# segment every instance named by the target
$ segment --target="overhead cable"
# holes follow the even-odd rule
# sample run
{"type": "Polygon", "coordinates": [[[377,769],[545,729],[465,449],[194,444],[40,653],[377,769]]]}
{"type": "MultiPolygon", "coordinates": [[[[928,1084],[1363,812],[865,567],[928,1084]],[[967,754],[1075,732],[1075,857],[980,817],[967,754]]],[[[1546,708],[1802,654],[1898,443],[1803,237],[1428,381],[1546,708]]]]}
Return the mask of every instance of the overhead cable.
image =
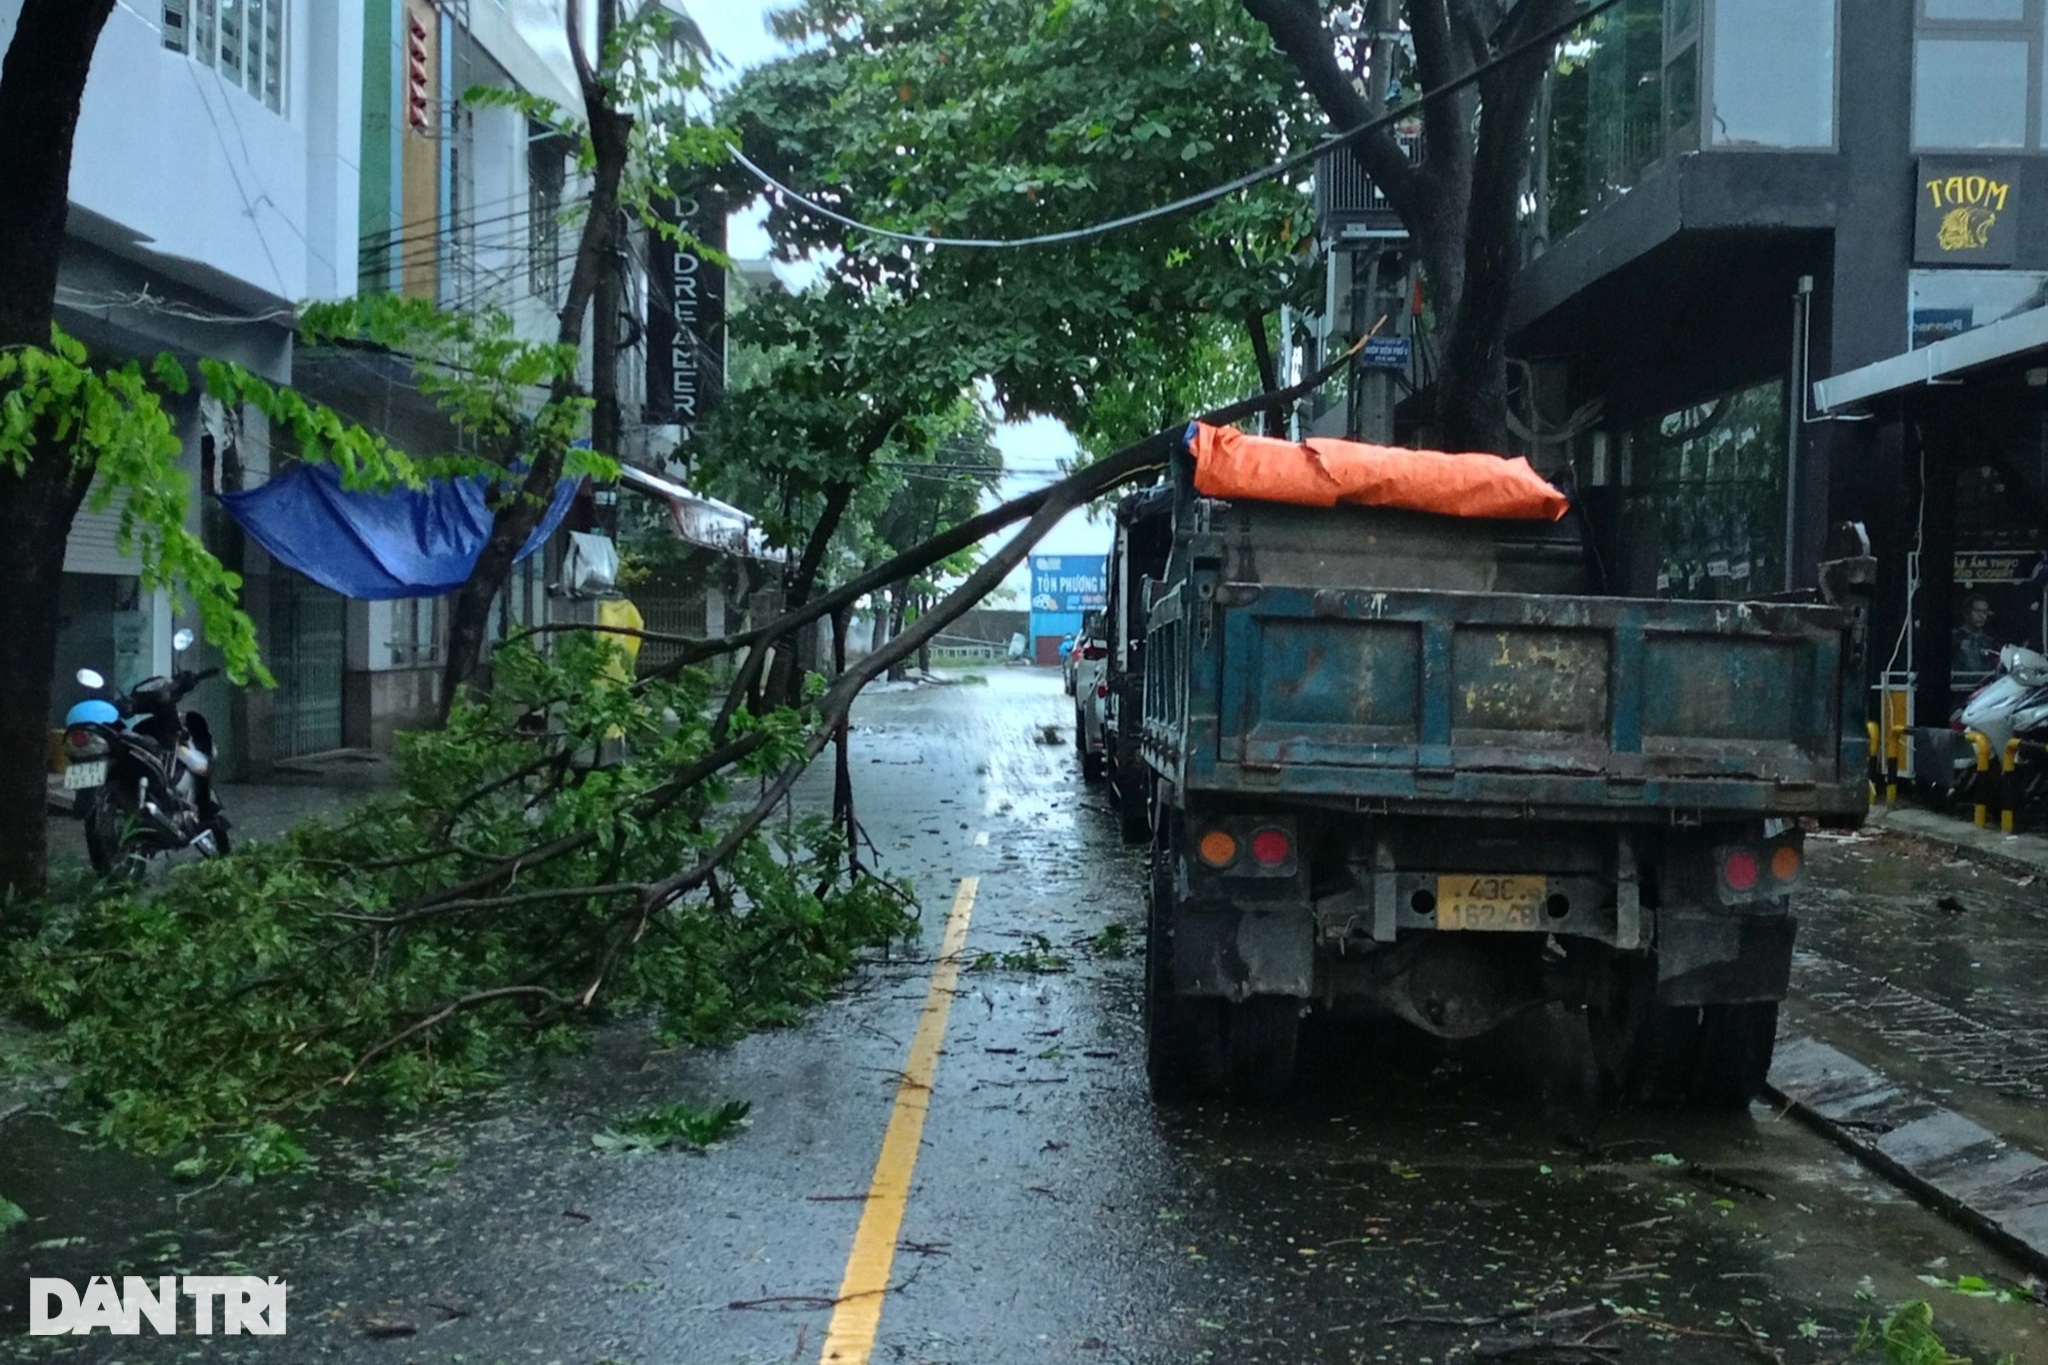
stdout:
{"type": "Polygon", "coordinates": [[[728,144],[732,158],[769,188],[815,213],[860,232],[913,245],[986,249],[1011,249],[1060,244],[1092,238],[1205,205],[1305,166],[1329,151],[1413,115],[1432,102],[1459,91],[1535,49],[1549,47],[1622,0],[1595,0],[1595,3],[1479,65],[1463,75],[1400,106],[1275,163],[1185,198],[1092,225],[1020,238],[958,238],[906,232],[867,223],[837,211],[784,184],[745,155],[736,142],[728,144]]]}

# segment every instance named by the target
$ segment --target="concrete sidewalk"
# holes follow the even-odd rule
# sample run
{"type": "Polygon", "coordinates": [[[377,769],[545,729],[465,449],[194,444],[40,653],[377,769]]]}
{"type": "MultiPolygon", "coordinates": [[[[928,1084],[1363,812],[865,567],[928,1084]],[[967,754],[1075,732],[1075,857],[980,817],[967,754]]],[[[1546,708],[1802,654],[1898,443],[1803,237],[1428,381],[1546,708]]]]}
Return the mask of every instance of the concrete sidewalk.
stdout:
{"type": "Polygon", "coordinates": [[[1994,829],[1978,829],[1967,815],[1958,816],[1901,804],[1873,807],[1865,828],[1943,847],[1998,866],[2017,875],[2039,875],[2048,878],[2048,834],[2032,832],[2006,834],[1994,829]]]}
{"type": "Polygon", "coordinates": [[[2048,1274],[2048,1001],[2039,989],[2048,965],[2048,836],[1980,829],[1964,816],[1903,805],[1874,808],[1863,832],[1809,840],[1815,883],[1800,899],[1801,943],[1768,1088],[1780,1105],[1931,1205],[2048,1274]]]}

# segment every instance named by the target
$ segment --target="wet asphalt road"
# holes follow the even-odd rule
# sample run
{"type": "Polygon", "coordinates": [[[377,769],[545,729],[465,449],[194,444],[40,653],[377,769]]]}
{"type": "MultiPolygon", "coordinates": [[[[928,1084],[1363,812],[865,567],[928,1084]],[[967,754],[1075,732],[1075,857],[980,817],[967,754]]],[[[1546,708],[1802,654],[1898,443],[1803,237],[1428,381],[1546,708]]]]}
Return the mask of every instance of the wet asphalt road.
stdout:
{"type": "MultiPolygon", "coordinates": [[[[630,1024],[608,1031],[596,1052],[427,1122],[365,1121],[322,1146],[321,1173],[246,1189],[177,1187],[155,1165],[91,1151],[39,1119],[0,1129],[0,1186],[30,1210],[30,1232],[0,1243],[0,1352],[97,1360],[246,1359],[730,1365],[820,1361],[927,997],[938,944],[962,878],[978,879],[934,1078],[902,1218],[885,1254],[875,1362],[1438,1362],[1476,1358],[1701,1361],[1846,1359],[1860,1319],[1890,1302],[1930,1296],[1952,1350],[2048,1362],[2048,1316],[2034,1306],[1960,1297],[1917,1278],[2025,1274],[1761,1105],[1743,1120],[1594,1115],[1571,1106],[1569,1076],[1545,1077],[1530,1029],[1453,1052],[1391,1029],[1318,1034],[1303,1095],[1274,1111],[1156,1110],[1145,1096],[1138,1014],[1142,870],[1072,761],[1069,705],[1052,670],[992,671],[986,683],[887,693],[862,702],[854,757],[862,814],[893,877],[913,883],[924,904],[924,945],[869,967],[803,1025],[715,1052],[658,1051],[630,1024]],[[108,1273],[126,1264],[137,1274],[245,1270],[290,1278],[291,1335],[278,1339],[29,1341],[24,1332],[26,1275],[108,1273]],[[751,1125],[706,1155],[606,1156],[589,1139],[610,1117],[661,1101],[750,1100],[751,1125]],[[1595,1337],[1606,1355],[1498,1355],[1516,1337],[1581,1335],[1627,1312],[1595,1337]]],[[[1844,916],[1801,967],[1846,963],[1889,931],[1844,916]]]]}

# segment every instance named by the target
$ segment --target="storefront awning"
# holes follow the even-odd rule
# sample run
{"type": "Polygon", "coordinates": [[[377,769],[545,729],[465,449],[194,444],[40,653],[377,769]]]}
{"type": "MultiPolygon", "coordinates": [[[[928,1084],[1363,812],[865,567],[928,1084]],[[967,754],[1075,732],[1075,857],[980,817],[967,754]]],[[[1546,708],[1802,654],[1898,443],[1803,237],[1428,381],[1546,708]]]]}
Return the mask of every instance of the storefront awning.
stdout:
{"type": "Polygon", "coordinates": [[[2048,350],[2048,307],[2020,313],[1976,329],[1813,383],[1813,402],[1820,412],[1829,412],[1851,404],[1921,386],[1959,378],[1972,370],[2048,350]]]}
{"type": "Polygon", "coordinates": [[[621,483],[667,502],[678,537],[689,543],[739,557],[777,560],[782,556],[766,544],[765,537],[748,514],[721,501],[696,493],[677,483],[631,465],[620,464],[621,483]]]}

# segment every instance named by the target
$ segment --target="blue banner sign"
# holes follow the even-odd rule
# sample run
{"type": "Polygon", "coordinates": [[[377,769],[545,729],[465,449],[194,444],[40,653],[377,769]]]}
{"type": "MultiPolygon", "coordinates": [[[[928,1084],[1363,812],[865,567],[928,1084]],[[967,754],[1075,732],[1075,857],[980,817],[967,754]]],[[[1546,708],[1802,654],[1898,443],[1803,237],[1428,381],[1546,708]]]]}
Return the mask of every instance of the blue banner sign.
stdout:
{"type": "Polygon", "coordinates": [[[1079,612],[1103,609],[1107,604],[1106,556],[1034,555],[1031,559],[1030,607],[1035,612],[1079,612]]]}

